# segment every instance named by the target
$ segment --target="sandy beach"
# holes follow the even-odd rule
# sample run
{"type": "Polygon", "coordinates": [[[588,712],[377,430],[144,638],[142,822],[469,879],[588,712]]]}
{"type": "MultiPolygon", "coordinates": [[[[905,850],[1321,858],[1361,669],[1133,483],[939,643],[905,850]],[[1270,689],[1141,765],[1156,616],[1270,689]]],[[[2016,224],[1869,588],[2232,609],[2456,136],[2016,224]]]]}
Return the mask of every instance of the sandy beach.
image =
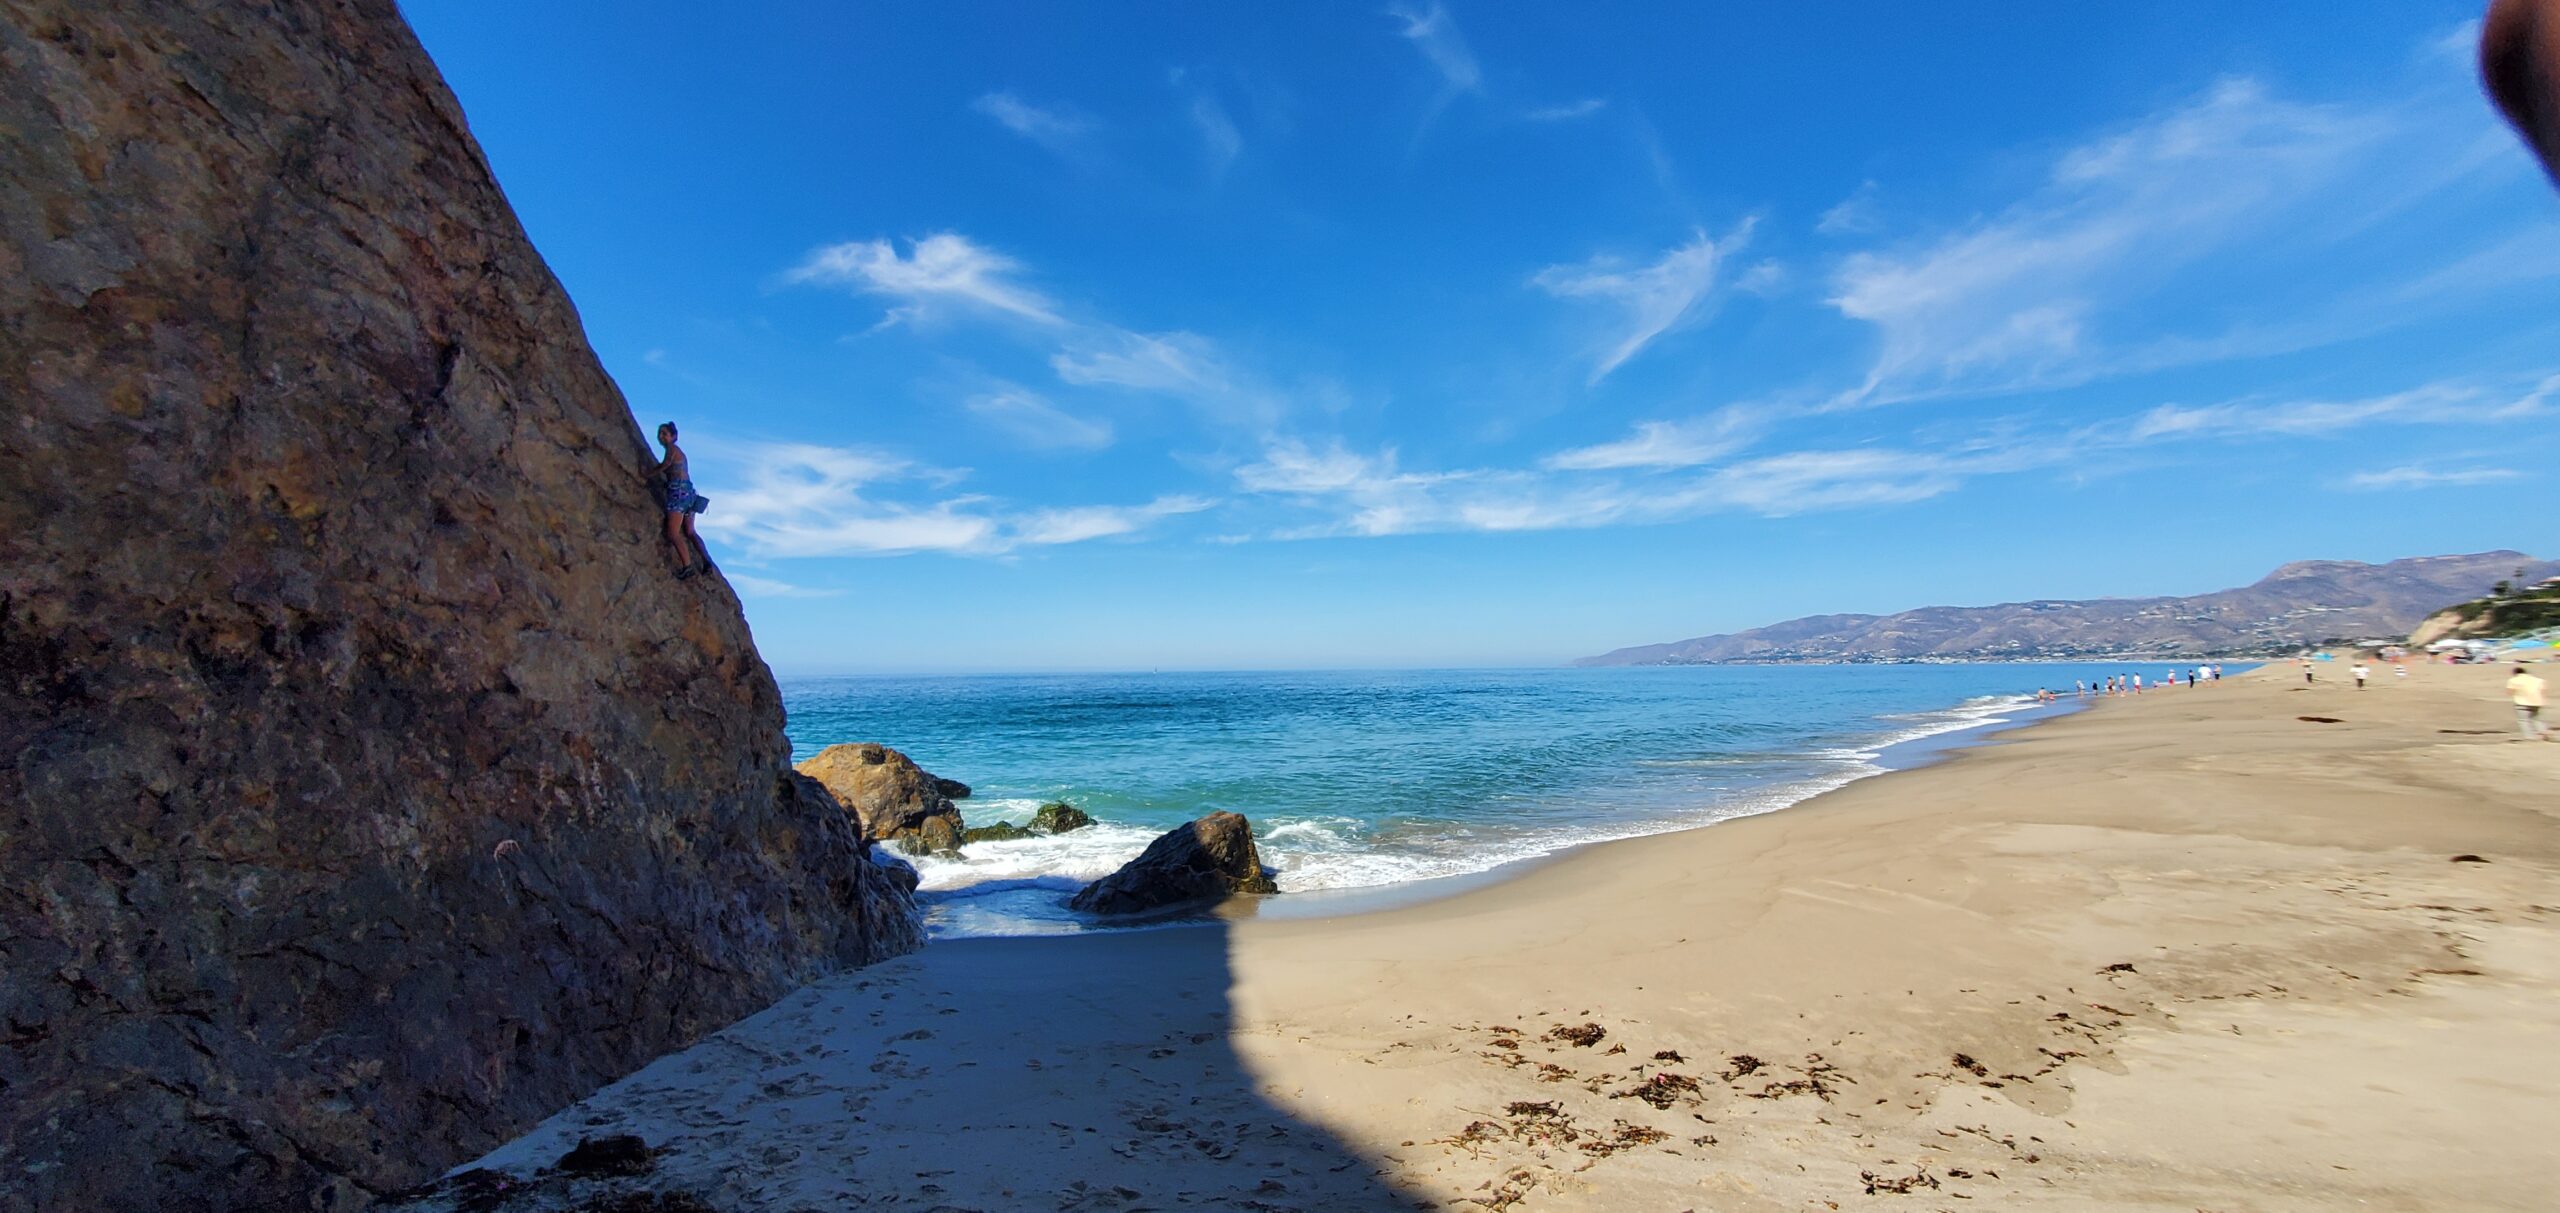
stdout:
{"type": "Polygon", "coordinates": [[[2176,1209],[2548,1209],[2560,1086],[2560,745],[2517,742],[2499,668],[2421,666],[2357,692],[2339,664],[2308,689],[2287,665],[2206,687],[2115,700],[1762,817],[1589,848],[1502,883],[1422,905],[1325,920],[1256,920],[1245,905],[1221,925],[1067,938],[959,941],[821,983],[592,1097],[474,1165],[528,1177],[589,1134],[635,1132],[664,1151],[646,1179],[554,1183],[551,1197],[578,1199],[615,1184],[694,1193],[716,1209],[2176,1209]]]}

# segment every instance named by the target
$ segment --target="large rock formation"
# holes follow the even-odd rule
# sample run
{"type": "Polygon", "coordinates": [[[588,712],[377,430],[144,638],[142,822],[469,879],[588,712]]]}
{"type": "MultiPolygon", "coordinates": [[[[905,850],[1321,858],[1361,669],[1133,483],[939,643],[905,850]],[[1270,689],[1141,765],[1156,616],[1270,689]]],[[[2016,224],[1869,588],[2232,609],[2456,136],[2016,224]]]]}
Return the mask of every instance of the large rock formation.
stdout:
{"type": "Polygon", "coordinates": [[[223,5],[141,0],[0,0],[0,722],[0,1209],[349,1209],[491,1147],[545,1114],[832,967],[874,961],[919,943],[912,905],[821,788],[789,771],[778,694],[724,585],[669,578],[641,433],[501,195],[454,102],[389,0],[285,0],[223,5]]]}
{"type": "Polygon", "coordinates": [[[1085,886],[1070,901],[1071,908],[1104,915],[1141,913],[1219,899],[1238,893],[1270,894],[1280,891],[1261,861],[1248,821],[1238,814],[1220,811],[1181,826],[1159,837],[1138,857],[1109,876],[1085,886]]]}
{"type": "Polygon", "coordinates": [[[965,840],[966,826],[953,798],[969,796],[968,785],[929,774],[904,753],[876,743],[832,744],[796,766],[799,773],[819,781],[858,821],[867,840],[891,843],[912,853],[955,852],[965,840]]]}

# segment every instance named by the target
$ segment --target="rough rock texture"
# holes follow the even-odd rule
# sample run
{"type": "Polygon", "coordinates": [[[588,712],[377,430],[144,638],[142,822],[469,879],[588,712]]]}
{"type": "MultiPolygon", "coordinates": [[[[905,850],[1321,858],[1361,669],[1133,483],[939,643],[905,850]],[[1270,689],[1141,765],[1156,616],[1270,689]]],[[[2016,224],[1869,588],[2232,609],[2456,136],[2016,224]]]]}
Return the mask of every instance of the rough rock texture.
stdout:
{"type": "Polygon", "coordinates": [[[962,832],[962,842],[969,844],[981,842],[1012,841],[1042,837],[1040,833],[1012,823],[999,822],[989,826],[968,828],[962,832]]]}
{"type": "Polygon", "coordinates": [[[1049,834],[1059,834],[1090,826],[1095,823],[1088,814],[1064,802],[1051,802],[1040,806],[1029,823],[1032,830],[1049,834]]]}
{"type": "Polygon", "coordinates": [[[570,304],[522,233],[445,88],[389,0],[288,0],[220,5],[114,0],[0,0],[0,666],[0,1210],[350,1209],[484,1150],[610,1079],[761,1006],[821,970],[880,959],[918,945],[913,903],[819,786],[790,772],[778,694],[725,585],[668,577],[641,432],[587,345],[570,304]]]}
{"type": "Polygon", "coordinates": [[[950,789],[965,797],[967,785],[933,776],[901,752],[876,743],[847,743],[829,746],[795,768],[820,782],[859,822],[865,838],[895,844],[912,853],[957,851],[967,830],[950,789]]]}
{"type": "Polygon", "coordinates": [[[1154,840],[1141,855],[1111,875],[1084,887],[1070,902],[1071,908],[1101,914],[1138,913],[1244,893],[1270,894],[1280,891],[1262,864],[1247,819],[1230,812],[1217,812],[1179,827],[1154,840]]]}

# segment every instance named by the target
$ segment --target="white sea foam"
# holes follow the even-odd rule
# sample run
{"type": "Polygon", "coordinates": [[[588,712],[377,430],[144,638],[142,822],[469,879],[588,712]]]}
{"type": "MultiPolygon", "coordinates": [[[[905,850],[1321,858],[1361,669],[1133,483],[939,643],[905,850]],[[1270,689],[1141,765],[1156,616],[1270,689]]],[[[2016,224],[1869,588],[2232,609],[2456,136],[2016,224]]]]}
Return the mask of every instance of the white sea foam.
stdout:
{"type": "Polygon", "coordinates": [[[1052,877],[1083,882],[1104,877],[1141,852],[1161,831],[1104,822],[1092,826],[1062,834],[1005,841],[982,841],[966,844],[959,858],[936,856],[908,857],[919,871],[921,889],[934,893],[994,882],[1012,882],[1052,877]]]}
{"type": "MultiPolygon", "coordinates": [[[[1346,815],[1259,815],[1255,824],[1264,861],[1278,871],[1282,888],[1303,891],[1371,888],[1476,873],[1597,843],[1656,835],[1779,810],[1887,769],[1878,762],[1889,747],[2002,722],[2036,705],[2028,696],[1985,696],[1944,709],[1884,718],[1893,728],[1860,744],[1777,754],[1646,761],[1647,766],[1811,765],[1799,778],[1755,788],[1725,791],[1706,804],[1597,824],[1505,832],[1494,826],[1455,827],[1438,838],[1401,830],[1389,841],[1375,838],[1370,823],[1346,815]]],[[[1089,929],[1063,905],[1075,887],[1107,875],[1142,852],[1161,829],[1103,821],[1069,834],[967,844],[962,857],[908,857],[919,871],[931,928],[938,935],[1047,934],[1089,929]]],[[[974,824],[1025,823],[1043,801],[1024,797],[968,801],[965,813],[974,824]]]]}

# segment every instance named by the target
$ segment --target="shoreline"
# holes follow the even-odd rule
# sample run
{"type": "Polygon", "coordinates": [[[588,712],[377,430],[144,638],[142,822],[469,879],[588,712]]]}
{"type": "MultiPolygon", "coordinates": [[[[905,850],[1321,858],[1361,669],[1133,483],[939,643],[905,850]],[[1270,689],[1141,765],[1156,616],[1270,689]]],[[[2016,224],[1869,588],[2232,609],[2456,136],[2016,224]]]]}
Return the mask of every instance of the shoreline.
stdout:
{"type": "MultiPolygon", "coordinates": [[[[1271,921],[1324,920],[1404,909],[1497,887],[1595,848],[1652,840],[1796,810],[1860,782],[1927,768],[1978,746],[1997,745],[2001,736],[2092,709],[2096,702],[2043,705],[2028,702],[2016,706],[2028,714],[2022,718],[1998,718],[1884,743],[1870,760],[1879,769],[1850,775],[1838,783],[1765,808],[1623,836],[1572,842],[1546,853],[1509,860],[1483,870],[1369,886],[1315,889],[1264,896],[1241,896],[1200,915],[1128,927],[1096,926],[1084,932],[1212,925],[1217,921],[1250,918],[1271,921]]],[[[961,936],[938,942],[998,936],[961,936]]]]}
{"type": "Polygon", "coordinates": [[[633,1131],[667,1152],[643,1184],[742,1211],[864,1199],[869,1207],[1656,1208],[1819,1209],[1896,1191],[2007,1208],[2536,1208],[2544,1197],[2537,1163],[2560,1118],[2560,831],[2560,747],[2516,743],[2491,670],[2431,666],[2370,690],[2290,687],[2275,666],[2210,687],[2063,712],[1769,813],[1574,849],[1514,878],[1425,902],[1339,917],[1228,917],[1206,929],[935,942],[921,954],[825,980],[565,1111],[482,1162],[527,1176],[589,1132],[633,1131]]]}
{"type": "MultiPolygon", "coordinates": [[[[985,938],[1059,938],[1092,933],[1206,925],[1225,919],[1253,917],[1275,920],[1330,918],[1395,909],[1491,887],[1594,846],[1679,833],[1791,809],[1859,781],[1924,766],[2008,732],[2089,708],[2094,701],[2061,700],[2045,705],[2022,693],[2008,696],[1976,696],[1943,706],[1875,720],[1878,736],[1834,748],[1865,769],[1804,772],[1730,799],[1703,801],[1624,824],[1622,832],[1561,840],[1547,850],[1500,859],[1487,867],[1370,884],[1289,888],[1275,896],[1235,898],[1225,905],[1123,924],[1081,916],[1071,920],[1013,919],[1016,929],[929,929],[936,943],[985,938]],[[1886,728],[1896,719],[1931,721],[1915,728],[1886,728]]],[[[1058,900],[1087,878],[1053,875],[995,877],[964,885],[927,888],[924,893],[933,907],[966,907],[978,898],[1015,896],[1044,881],[1067,881],[1058,900]]],[[[1261,839],[1267,857],[1273,842],[1261,839]]]]}

